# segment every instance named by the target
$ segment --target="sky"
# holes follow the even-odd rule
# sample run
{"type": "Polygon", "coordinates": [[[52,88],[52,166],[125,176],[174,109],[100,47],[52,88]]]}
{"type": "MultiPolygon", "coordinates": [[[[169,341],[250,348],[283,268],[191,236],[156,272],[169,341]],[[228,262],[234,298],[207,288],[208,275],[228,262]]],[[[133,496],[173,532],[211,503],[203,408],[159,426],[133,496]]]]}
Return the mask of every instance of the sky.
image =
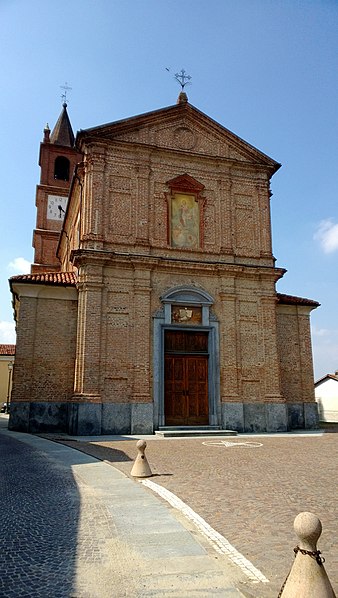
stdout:
{"type": "Polygon", "coordinates": [[[337,77],[338,55],[338,0],[57,0],[0,0],[0,44],[2,91],[0,99],[1,129],[0,160],[1,167],[0,266],[0,343],[15,343],[15,334],[8,280],[13,275],[28,272],[33,259],[32,236],[36,218],[35,189],[39,181],[38,152],[46,122],[52,129],[61,111],[63,84],[72,88],[67,92],[68,110],[74,131],[88,128],[175,104],[180,89],[173,75],[184,68],[192,78],[186,90],[191,104],[280,163],[282,167],[273,177],[271,202],[274,254],[277,266],[288,270],[277,286],[278,292],[314,299],[322,305],[311,314],[315,380],[338,369],[338,170],[337,77]]]}

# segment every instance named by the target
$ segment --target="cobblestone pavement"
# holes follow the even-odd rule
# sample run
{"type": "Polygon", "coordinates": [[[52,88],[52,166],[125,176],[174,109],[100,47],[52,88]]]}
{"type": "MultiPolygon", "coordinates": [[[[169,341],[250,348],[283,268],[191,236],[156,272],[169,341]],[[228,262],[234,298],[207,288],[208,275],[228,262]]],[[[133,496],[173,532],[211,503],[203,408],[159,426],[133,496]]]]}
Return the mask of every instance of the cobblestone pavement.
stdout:
{"type": "MultiPolygon", "coordinates": [[[[338,498],[337,468],[338,458],[338,434],[326,433],[321,435],[251,436],[219,439],[194,438],[184,439],[165,439],[147,438],[147,457],[154,475],[153,480],[175,494],[193,509],[255,565],[270,581],[270,585],[255,598],[276,597],[293,561],[293,547],[297,544],[293,530],[293,520],[300,511],[310,511],[319,516],[323,525],[323,533],[319,541],[318,546],[326,560],[325,567],[334,588],[338,589],[338,528],[337,524],[338,498]],[[243,445],[244,441],[262,446],[243,445]]],[[[127,474],[131,471],[131,461],[136,455],[136,440],[101,441],[89,442],[71,442],[73,446],[107,461],[127,474]]]]}
{"type": "Polygon", "coordinates": [[[1,473],[0,498],[1,518],[0,551],[0,595],[7,598],[31,596],[45,598],[49,595],[61,598],[71,596],[76,550],[74,543],[76,536],[79,508],[79,497],[76,485],[70,472],[63,471],[57,472],[34,450],[15,440],[0,435],[1,473]]]}
{"type": "Polygon", "coordinates": [[[0,433],[0,498],[1,520],[0,547],[0,598],[114,598],[139,596],[138,590],[127,571],[130,565],[130,553],[120,544],[115,524],[99,492],[83,481],[79,475],[72,473],[72,469],[92,467],[93,463],[78,464],[81,460],[74,459],[75,467],[58,460],[50,459],[46,453],[5,434],[0,433]]]}

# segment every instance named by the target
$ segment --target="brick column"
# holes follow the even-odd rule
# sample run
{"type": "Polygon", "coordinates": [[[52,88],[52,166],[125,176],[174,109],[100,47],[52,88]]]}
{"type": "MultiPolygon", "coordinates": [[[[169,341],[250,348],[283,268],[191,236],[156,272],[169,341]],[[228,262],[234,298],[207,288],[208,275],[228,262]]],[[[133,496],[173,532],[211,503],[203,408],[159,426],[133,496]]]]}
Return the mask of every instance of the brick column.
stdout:
{"type": "Polygon", "coordinates": [[[262,182],[256,185],[256,187],[258,198],[259,213],[260,221],[259,225],[260,235],[260,253],[262,257],[270,257],[271,259],[272,253],[271,222],[270,209],[270,194],[267,182],[262,182]]]}
{"type": "Polygon", "coordinates": [[[222,427],[226,429],[234,429],[240,431],[244,430],[244,422],[243,399],[240,395],[239,380],[238,376],[239,368],[238,343],[237,305],[236,296],[232,293],[228,293],[222,292],[220,295],[222,312],[220,330],[220,369],[221,421],[222,427]]]}
{"type": "Polygon", "coordinates": [[[147,269],[140,269],[140,265],[135,265],[134,278],[134,309],[133,346],[132,358],[133,368],[133,401],[137,403],[151,402],[150,390],[151,386],[150,377],[150,350],[151,342],[150,338],[151,322],[151,308],[150,303],[151,283],[150,278],[151,272],[147,269]]]}
{"type": "Polygon", "coordinates": [[[105,159],[104,154],[96,153],[93,155],[87,155],[84,163],[85,171],[83,200],[82,213],[82,220],[81,241],[95,241],[90,246],[99,249],[102,247],[104,231],[103,226],[103,217],[104,211],[102,208],[104,201],[105,188],[104,181],[105,159]]]}
{"type": "Polygon", "coordinates": [[[298,307],[298,331],[299,337],[300,359],[301,382],[302,400],[304,404],[304,427],[307,429],[315,429],[319,427],[319,419],[318,406],[315,400],[312,349],[310,324],[309,309],[298,307]]]}
{"type": "Polygon", "coordinates": [[[221,293],[220,296],[222,303],[222,315],[220,331],[220,358],[221,380],[221,402],[237,401],[239,396],[238,381],[238,366],[237,347],[236,304],[236,299],[235,295],[221,293]]]}
{"type": "Polygon", "coordinates": [[[151,273],[149,269],[140,264],[135,264],[134,279],[134,310],[132,338],[131,365],[133,377],[132,392],[131,419],[131,433],[152,433],[153,429],[154,415],[153,402],[151,396],[151,367],[150,363],[151,343],[151,328],[152,324],[151,313],[151,273]]]}
{"type": "Polygon", "coordinates": [[[100,388],[101,341],[102,293],[103,284],[100,282],[101,276],[97,276],[95,281],[92,275],[91,279],[79,284],[78,307],[77,345],[76,356],[75,379],[73,400],[77,401],[96,402],[100,402],[101,397],[100,388]]]}
{"type": "Polygon", "coordinates": [[[263,328],[264,350],[264,358],[265,402],[274,403],[284,403],[285,401],[281,393],[280,367],[277,343],[276,301],[274,297],[262,298],[262,320],[263,328]]]}
{"type": "Polygon", "coordinates": [[[136,236],[137,242],[143,245],[149,245],[149,171],[149,167],[138,167],[136,176],[137,178],[137,204],[136,227],[136,236]]]}
{"type": "Polygon", "coordinates": [[[220,235],[221,233],[220,244],[221,252],[227,254],[233,254],[233,248],[232,231],[233,233],[232,216],[231,196],[232,182],[229,180],[220,180],[218,183],[218,187],[220,198],[220,224],[221,228],[220,235]]]}

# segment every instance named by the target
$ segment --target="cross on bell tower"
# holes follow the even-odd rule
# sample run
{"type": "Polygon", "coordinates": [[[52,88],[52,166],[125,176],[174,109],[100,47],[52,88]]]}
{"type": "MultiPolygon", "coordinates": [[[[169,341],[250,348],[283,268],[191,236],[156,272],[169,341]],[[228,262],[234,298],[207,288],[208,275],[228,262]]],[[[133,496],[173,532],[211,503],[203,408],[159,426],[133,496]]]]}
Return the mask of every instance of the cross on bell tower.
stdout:
{"type": "Polygon", "coordinates": [[[63,105],[66,105],[67,108],[67,92],[72,90],[72,89],[68,84],[66,81],[65,84],[59,87],[64,90],[64,93],[61,94],[61,97],[63,101],[63,105]]]}

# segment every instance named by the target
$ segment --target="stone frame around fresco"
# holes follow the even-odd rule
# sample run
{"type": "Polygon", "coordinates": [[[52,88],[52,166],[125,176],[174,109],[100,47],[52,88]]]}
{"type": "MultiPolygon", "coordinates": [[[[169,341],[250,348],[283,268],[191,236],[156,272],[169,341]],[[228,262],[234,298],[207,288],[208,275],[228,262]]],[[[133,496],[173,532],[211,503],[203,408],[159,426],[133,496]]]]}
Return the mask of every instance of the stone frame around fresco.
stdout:
{"type": "Polygon", "coordinates": [[[183,249],[186,251],[199,251],[203,250],[204,244],[204,209],[206,198],[201,194],[205,186],[186,173],[183,175],[177,176],[166,183],[170,190],[169,192],[165,193],[165,196],[167,204],[167,243],[170,248],[183,249]],[[191,246],[184,244],[173,245],[173,202],[177,200],[181,194],[182,197],[193,198],[197,205],[198,213],[198,241],[195,246],[191,246]]]}

